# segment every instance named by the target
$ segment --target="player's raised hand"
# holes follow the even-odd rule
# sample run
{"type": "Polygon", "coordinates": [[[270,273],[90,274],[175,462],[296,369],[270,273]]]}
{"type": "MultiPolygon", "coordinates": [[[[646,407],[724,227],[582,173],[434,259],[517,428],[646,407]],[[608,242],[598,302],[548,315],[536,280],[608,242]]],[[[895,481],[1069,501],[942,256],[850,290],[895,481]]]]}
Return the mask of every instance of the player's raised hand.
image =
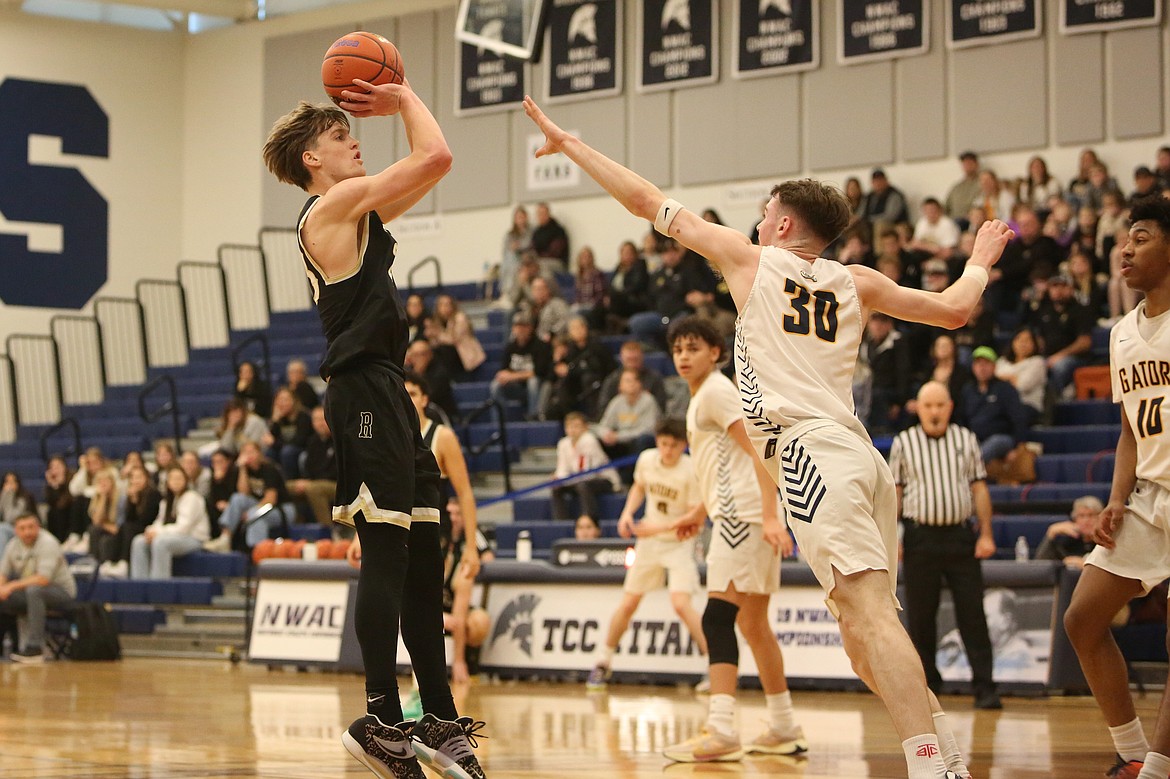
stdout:
{"type": "Polygon", "coordinates": [[[537,150],[535,156],[540,157],[560,152],[562,144],[568,139],[572,137],[549,119],[530,97],[526,96],[523,102],[525,112],[545,135],[546,142],[541,148],[537,150]]]}
{"type": "Polygon", "coordinates": [[[969,262],[989,270],[998,261],[1007,244],[1015,237],[1015,233],[1001,220],[996,219],[985,222],[978,230],[969,262]]]}
{"type": "Polygon", "coordinates": [[[355,89],[342,91],[342,101],[338,103],[339,107],[356,117],[391,116],[401,111],[402,98],[406,94],[413,94],[408,83],[396,84],[390,83],[375,85],[360,79],[354,79],[355,89]]]}
{"type": "Polygon", "coordinates": [[[1097,519],[1097,524],[1092,535],[1094,542],[1108,549],[1115,549],[1114,535],[1119,528],[1124,516],[1124,505],[1114,503],[1110,503],[1102,510],[1097,519]]]}

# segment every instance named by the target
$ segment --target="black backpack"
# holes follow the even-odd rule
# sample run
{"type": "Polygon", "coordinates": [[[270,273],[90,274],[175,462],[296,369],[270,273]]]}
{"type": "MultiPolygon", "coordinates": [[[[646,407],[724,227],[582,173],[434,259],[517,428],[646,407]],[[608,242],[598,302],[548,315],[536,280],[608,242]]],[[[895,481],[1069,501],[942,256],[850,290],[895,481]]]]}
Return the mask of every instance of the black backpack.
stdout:
{"type": "Polygon", "coordinates": [[[83,602],[78,604],[72,615],[71,638],[66,653],[71,660],[99,660],[104,661],[119,660],[121,656],[117,622],[114,615],[103,603],[83,602]]]}

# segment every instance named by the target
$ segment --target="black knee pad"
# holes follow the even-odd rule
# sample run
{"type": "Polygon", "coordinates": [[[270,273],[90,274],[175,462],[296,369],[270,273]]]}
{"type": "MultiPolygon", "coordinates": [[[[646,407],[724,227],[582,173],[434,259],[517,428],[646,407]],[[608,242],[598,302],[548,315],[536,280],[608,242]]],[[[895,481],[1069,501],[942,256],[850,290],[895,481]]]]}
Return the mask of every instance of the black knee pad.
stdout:
{"type": "Polygon", "coordinates": [[[710,664],[727,663],[738,666],[739,656],[738,640],[735,631],[735,625],[739,607],[728,601],[716,598],[709,598],[702,616],[702,625],[708,648],[710,664]]]}

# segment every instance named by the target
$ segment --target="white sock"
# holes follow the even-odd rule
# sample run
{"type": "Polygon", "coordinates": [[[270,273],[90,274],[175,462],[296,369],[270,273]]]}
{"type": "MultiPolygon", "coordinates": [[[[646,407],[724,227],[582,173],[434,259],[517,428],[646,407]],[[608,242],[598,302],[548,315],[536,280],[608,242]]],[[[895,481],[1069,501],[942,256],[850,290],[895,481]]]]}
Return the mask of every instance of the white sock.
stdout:
{"type": "Polygon", "coordinates": [[[709,730],[728,736],[736,735],[735,714],[735,697],[727,694],[714,694],[710,696],[707,726],[709,730]]]}
{"type": "Polygon", "coordinates": [[[942,756],[937,736],[932,733],[926,733],[906,740],[902,742],[908,768],[908,779],[945,779],[947,768],[942,756]]]}
{"type": "Polygon", "coordinates": [[[963,759],[952,730],[949,725],[945,712],[932,712],[936,732],[946,767],[960,777],[969,777],[970,773],[963,759]]]}
{"type": "Polygon", "coordinates": [[[1108,728],[1118,754],[1125,761],[1135,760],[1142,761],[1150,750],[1150,748],[1138,717],[1130,722],[1120,726],[1108,728]]]}
{"type": "Polygon", "coordinates": [[[612,662],[615,652],[615,648],[607,646],[603,646],[599,654],[597,664],[602,665],[608,668],[612,666],[612,662]]]}
{"type": "Polygon", "coordinates": [[[767,710],[769,717],[770,727],[774,730],[787,733],[795,729],[796,725],[790,691],[786,691],[765,696],[767,710]]]}
{"type": "Polygon", "coordinates": [[[1154,751],[1149,751],[1145,757],[1143,767],[1137,779],[1166,779],[1170,774],[1170,757],[1154,751]]]}

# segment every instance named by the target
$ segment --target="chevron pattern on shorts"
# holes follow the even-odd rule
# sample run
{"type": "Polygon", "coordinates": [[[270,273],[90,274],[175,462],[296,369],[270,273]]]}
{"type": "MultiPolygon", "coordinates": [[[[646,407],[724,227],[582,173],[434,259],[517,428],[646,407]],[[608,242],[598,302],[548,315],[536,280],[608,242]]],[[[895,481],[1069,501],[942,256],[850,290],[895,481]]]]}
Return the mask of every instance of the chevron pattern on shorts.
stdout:
{"type": "Polygon", "coordinates": [[[720,536],[729,548],[735,549],[744,541],[747,539],[750,533],[750,523],[742,521],[730,520],[725,519],[719,522],[719,530],[720,536]]]}
{"type": "Polygon", "coordinates": [[[824,497],[827,490],[814,462],[798,441],[794,440],[787,445],[781,454],[781,471],[785,484],[785,502],[790,517],[806,522],[811,523],[816,511],[824,497]]]}
{"type": "Polygon", "coordinates": [[[743,411],[746,418],[753,426],[770,435],[778,435],[783,431],[783,427],[773,424],[766,416],[763,395],[756,372],[751,362],[743,332],[741,323],[737,321],[735,336],[735,348],[738,366],[737,377],[743,411]]]}
{"type": "Polygon", "coordinates": [[[717,443],[717,455],[716,484],[717,504],[713,516],[725,520],[738,521],[738,511],[735,498],[735,488],[732,482],[730,463],[731,458],[737,445],[725,431],[719,437],[717,443]]]}

